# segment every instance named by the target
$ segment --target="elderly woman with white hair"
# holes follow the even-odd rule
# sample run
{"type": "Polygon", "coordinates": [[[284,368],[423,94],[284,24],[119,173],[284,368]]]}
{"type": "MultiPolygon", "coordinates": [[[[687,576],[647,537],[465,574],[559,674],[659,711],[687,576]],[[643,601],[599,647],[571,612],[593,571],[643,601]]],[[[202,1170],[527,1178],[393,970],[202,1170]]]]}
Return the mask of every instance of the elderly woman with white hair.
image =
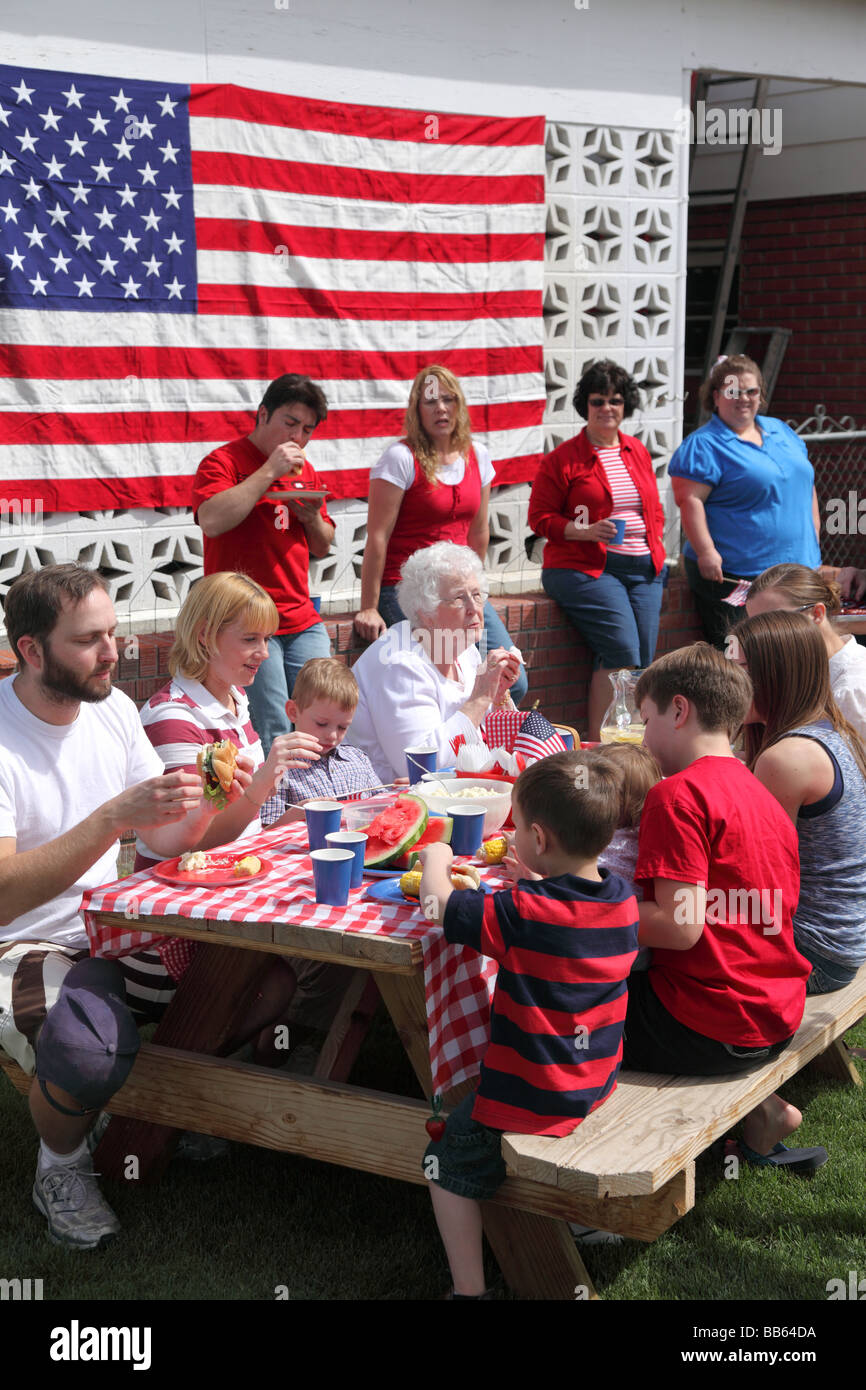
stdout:
{"type": "Polygon", "coordinates": [[[476,647],[483,628],[486,592],[482,562],[471,548],[441,541],[414,554],[403,565],[396,598],[408,618],[385,631],[361,656],[353,668],[360,692],[359,704],[346,740],[366,752],[378,775],[387,783],[406,774],[405,748],[415,746],[436,747],[440,767],[453,761],[452,740],[460,735],[468,742],[479,741],[478,729],[491,706],[500,702],[519,674],[520,662],[514,654],[498,647],[483,660],[476,647]]]}

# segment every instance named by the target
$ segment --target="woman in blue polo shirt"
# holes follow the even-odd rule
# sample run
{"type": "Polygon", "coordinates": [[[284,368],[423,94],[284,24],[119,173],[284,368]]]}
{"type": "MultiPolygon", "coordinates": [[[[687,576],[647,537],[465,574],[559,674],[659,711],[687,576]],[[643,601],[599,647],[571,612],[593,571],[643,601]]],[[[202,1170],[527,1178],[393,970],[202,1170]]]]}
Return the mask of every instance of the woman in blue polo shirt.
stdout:
{"type": "Polygon", "coordinates": [[[685,569],[708,640],[723,649],[734,609],[723,601],[741,579],[752,579],[771,566],[793,562],[815,569],[820,563],[819,531],[820,521],[812,467],[802,440],[784,422],[757,413],[765,401],[762,375],[754,361],[742,354],[719,360],[700,390],[701,405],[714,412],[710,420],[682,442],[668,468],[687,540],[684,550],[685,569]]]}

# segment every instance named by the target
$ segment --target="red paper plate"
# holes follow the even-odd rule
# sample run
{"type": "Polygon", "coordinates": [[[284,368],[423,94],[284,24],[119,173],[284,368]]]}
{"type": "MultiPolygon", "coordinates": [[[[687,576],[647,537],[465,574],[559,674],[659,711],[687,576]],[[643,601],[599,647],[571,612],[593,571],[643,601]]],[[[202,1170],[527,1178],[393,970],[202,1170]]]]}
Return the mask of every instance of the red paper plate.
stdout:
{"type": "Polygon", "coordinates": [[[274,501],[295,500],[299,501],[314,500],[323,501],[329,494],[325,491],[299,488],[291,490],[270,491],[264,494],[264,500],[274,501]]]}
{"type": "Polygon", "coordinates": [[[203,872],[180,872],[178,866],[181,856],[161,862],[152,869],[153,875],[163,881],[176,886],[216,888],[242,885],[260,878],[272,870],[271,862],[258,856],[261,860],[261,868],[257,873],[242,876],[234,874],[234,865],[247,856],[240,853],[210,855],[212,866],[203,872]]]}

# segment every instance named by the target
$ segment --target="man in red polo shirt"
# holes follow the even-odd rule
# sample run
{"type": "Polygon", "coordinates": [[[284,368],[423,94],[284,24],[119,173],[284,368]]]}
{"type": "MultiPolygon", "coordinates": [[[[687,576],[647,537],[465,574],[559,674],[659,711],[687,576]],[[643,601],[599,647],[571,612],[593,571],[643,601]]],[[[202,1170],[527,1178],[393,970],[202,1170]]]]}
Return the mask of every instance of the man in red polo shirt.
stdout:
{"type": "Polygon", "coordinates": [[[271,595],[279,614],[279,630],[269,641],[269,654],[248,691],[251,720],[266,754],[275,736],[287,728],[285,708],[299,670],[309,658],[330,656],[329,636],[309,595],[309,557],[321,558],[328,554],[335,531],[323,501],[287,499],[268,501],[263,495],[301,481],[306,490],[324,490],[316,473],[302,451],[318,424],[327,417],[327,402],[321,389],[307,377],[287,373],[270,383],[259,407],[254,431],[213,451],[199,465],[193,487],[193,510],[204,535],[204,572],[242,571],[258,582],[271,595]]]}

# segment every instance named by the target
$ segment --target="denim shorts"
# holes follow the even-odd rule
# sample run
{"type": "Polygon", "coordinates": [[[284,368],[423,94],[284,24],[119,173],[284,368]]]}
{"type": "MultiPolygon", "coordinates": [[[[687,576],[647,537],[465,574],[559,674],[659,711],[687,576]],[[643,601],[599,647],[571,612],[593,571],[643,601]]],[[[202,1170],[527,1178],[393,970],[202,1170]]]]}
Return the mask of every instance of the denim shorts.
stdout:
{"type": "Polygon", "coordinates": [[[445,1132],[440,1140],[430,1142],[425,1153],[423,1167],[426,1175],[443,1189],[461,1197],[481,1201],[492,1198],[506,1179],[506,1166],[501,1154],[501,1131],[488,1128],[473,1119],[471,1114],[476,1096],[473,1092],[464,1099],[447,1119],[445,1132]],[[431,1163],[430,1158],[436,1159],[436,1168],[431,1163]]]}
{"type": "Polygon", "coordinates": [[[821,955],[810,946],[798,939],[795,931],[795,945],[797,950],[812,966],[812,972],[808,978],[806,987],[807,995],[823,994],[843,988],[853,980],[859,969],[859,965],[849,966],[821,955]]]}

